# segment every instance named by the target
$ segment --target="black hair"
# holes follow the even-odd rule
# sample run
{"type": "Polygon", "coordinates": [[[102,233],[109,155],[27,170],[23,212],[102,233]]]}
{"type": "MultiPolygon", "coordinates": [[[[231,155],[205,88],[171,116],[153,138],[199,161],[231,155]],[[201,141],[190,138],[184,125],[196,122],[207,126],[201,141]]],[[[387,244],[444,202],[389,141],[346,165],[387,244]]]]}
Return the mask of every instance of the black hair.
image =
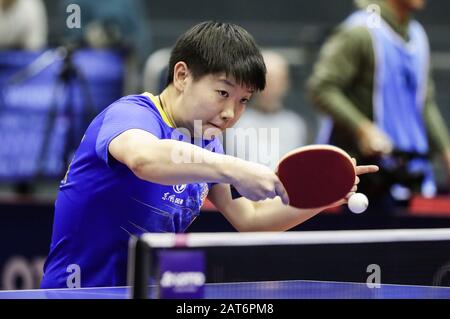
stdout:
{"type": "Polygon", "coordinates": [[[224,73],[228,76],[232,76],[238,85],[244,85],[256,91],[261,91],[265,88],[266,82],[266,69],[262,55],[252,36],[243,28],[235,24],[207,21],[196,25],[179,37],[171,53],[168,69],[167,86],[173,82],[173,72],[175,64],[181,61],[185,62],[196,80],[207,74],[217,74],[224,73]]]}

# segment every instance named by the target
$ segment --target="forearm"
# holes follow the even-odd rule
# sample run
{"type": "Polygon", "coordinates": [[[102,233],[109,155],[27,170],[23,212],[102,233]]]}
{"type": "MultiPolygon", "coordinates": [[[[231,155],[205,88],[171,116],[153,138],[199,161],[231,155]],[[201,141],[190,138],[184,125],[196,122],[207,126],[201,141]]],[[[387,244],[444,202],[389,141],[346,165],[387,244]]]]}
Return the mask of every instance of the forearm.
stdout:
{"type": "Polygon", "coordinates": [[[199,182],[231,183],[231,173],[237,159],[233,157],[212,152],[191,144],[173,140],[160,140],[150,147],[143,149],[137,153],[130,166],[135,175],[142,179],[156,183],[165,185],[184,184],[199,182]]]}
{"type": "Polygon", "coordinates": [[[289,206],[283,205],[279,198],[276,198],[254,203],[254,210],[250,212],[248,217],[247,215],[247,220],[243,224],[246,226],[240,231],[285,231],[294,227],[313,217],[319,213],[322,209],[299,209],[289,206]]]}

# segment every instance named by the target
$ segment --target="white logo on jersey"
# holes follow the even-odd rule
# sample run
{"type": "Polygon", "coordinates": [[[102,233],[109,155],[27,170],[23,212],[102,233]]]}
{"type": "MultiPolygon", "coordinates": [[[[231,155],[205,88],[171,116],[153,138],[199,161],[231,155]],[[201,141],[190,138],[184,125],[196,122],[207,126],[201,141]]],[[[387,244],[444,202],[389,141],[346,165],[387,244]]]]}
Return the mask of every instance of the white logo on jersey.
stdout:
{"type": "Polygon", "coordinates": [[[182,184],[180,185],[174,185],[173,188],[174,191],[179,194],[183,192],[186,188],[187,185],[186,184],[182,184]]]}

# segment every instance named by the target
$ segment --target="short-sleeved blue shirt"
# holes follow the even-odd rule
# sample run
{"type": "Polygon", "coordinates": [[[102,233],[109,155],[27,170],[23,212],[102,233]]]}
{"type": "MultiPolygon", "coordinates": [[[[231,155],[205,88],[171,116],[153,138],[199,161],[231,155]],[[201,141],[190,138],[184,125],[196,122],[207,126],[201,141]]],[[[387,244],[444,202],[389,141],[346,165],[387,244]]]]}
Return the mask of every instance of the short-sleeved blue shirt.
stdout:
{"type": "MultiPolygon", "coordinates": [[[[144,232],[183,232],[198,215],[211,185],[204,183],[168,186],[148,182],[136,177],[130,169],[110,156],[108,150],[109,143],[120,134],[130,129],[141,129],[147,131],[161,139],[180,139],[180,135],[171,124],[156,98],[148,93],[127,96],[112,104],[96,117],[89,126],[75,154],[60,188],[55,204],[55,211],[52,240],[49,254],[44,267],[44,277],[41,284],[42,288],[88,287],[101,286],[117,286],[126,284],[127,249],[130,235],[138,235],[144,232]]],[[[200,141],[195,144],[214,152],[223,153],[223,147],[218,139],[200,141]]]]}

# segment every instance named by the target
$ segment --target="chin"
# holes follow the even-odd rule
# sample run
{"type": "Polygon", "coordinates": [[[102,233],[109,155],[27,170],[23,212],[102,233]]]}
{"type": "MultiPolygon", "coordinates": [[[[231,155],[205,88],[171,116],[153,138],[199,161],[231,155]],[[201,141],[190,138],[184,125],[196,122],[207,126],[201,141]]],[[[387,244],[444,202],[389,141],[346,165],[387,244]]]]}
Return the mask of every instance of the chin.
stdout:
{"type": "Polygon", "coordinates": [[[203,134],[203,138],[207,140],[211,140],[215,138],[216,137],[221,137],[223,133],[219,128],[213,127],[208,127],[204,130],[203,134]]]}

